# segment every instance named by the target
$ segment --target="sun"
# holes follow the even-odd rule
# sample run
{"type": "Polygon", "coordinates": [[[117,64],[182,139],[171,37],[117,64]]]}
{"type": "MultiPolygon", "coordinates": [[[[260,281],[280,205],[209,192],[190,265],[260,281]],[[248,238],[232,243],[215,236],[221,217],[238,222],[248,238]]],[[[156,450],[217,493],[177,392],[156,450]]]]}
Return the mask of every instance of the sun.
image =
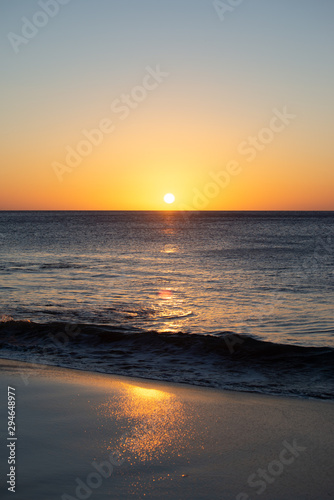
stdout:
{"type": "Polygon", "coordinates": [[[164,196],[164,201],[168,204],[172,204],[175,200],[175,196],[171,193],[169,193],[164,196]]]}

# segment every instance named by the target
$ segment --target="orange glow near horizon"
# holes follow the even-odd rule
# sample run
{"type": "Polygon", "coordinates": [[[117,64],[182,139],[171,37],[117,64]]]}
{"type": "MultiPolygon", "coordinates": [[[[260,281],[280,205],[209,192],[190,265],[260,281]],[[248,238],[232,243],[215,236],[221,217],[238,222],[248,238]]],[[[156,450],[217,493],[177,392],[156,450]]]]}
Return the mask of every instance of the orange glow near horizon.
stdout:
{"type": "MultiPolygon", "coordinates": [[[[106,136],[102,144],[93,148],[90,155],[81,158],[78,165],[66,171],[58,178],[52,166],[55,161],[64,165],[67,157],[66,148],[76,151],[82,135],[57,127],[57,133],[50,137],[42,136],[45,140],[40,147],[32,147],[40,130],[27,130],[19,150],[15,150],[15,144],[10,141],[4,146],[3,162],[7,165],[0,187],[0,209],[5,210],[245,210],[334,210],[333,196],[334,170],[329,168],[331,157],[324,142],[321,156],[315,144],[306,148],[304,130],[299,130],[297,118],[267,145],[252,158],[238,148],[256,128],[250,120],[231,126],[221,125],[200,110],[198,120],[191,115],[175,123],[165,105],[156,111],[148,105],[147,115],[136,113],[131,121],[122,123],[114,135],[106,136]],[[210,124],[203,129],[197,129],[197,122],[201,115],[210,124]],[[164,199],[166,193],[173,194],[175,201],[169,205],[164,199]],[[160,127],[155,126],[159,119],[160,127]]],[[[260,120],[266,126],[271,115],[260,120]]],[[[76,130],[83,126],[78,122],[76,130]]]]}
{"type": "MultiPolygon", "coordinates": [[[[2,106],[3,135],[0,180],[0,210],[156,210],[334,210],[334,180],[332,134],[334,119],[331,106],[334,72],[332,61],[334,2],[324,2],[320,16],[318,2],[312,0],[306,9],[298,2],[269,2],[232,9],[226,15],[236,23],[234,29],[225,29],[210,2],[194,2],[189,23],[189,9],[186,3],[174,4],[166,0],[157,7],[153,1],[144,6],[134,1],[129,12],[128,2],[104,2],[100,9],[91,1],[61,7],[62,13],[30,39],[18,43],[18,53],[7,38],[3,53],[2,106]],[[174,203],[164,202],[166,192],[175,195],[174,203]],[[133,33],[135,43],[130,43],[129,33],[133,33]]],[[[30,0],[26,2],[7,2],[0,23],[4,33],[19,31],[20,20],[37,6],[30,0]]]]}
{"type": "MultiPolygon", "coordinates": [[[[185,141],[183,152],[177,148],[166,155],[166,142],[158,134],[154,149],[150,149],[148,136],[144,134],[141,144],[138,139],[130,151],[125,149],[125,138],[119,138],[119,143],[105,143],[70,172],[65,172],[60,183],[50,165],[55,158],[61,160],[62,152],[55,145],[47,152],[45,147],[37,151],[22,143],[22,148],[12,159],[8,150],[3,157],[9,169],[2,174],[0,210],[157,210],[161,211],[184,210],[334,210],[333,194],[334,170],[328,169],[329,155],[318,158],[296,148],[297,132],[292,128],[276,139],[280,144],[271,144],[251,162],[237,152],[237,137],[246,135],[246,129],[239,133],[230,134],[232,144],[222,156],[219,133],[214,139],[209,133],[203,134],[201,144],[199,136],[192,146],[185,141]],[[175,195],[175,201],[169,204],[163,199],[167,192],[175,195]],[[232,163],[239,165],[231,174],[228,167],[232,163]]],[[[189,125],[188,136],[193,133],[189,125]]]]}

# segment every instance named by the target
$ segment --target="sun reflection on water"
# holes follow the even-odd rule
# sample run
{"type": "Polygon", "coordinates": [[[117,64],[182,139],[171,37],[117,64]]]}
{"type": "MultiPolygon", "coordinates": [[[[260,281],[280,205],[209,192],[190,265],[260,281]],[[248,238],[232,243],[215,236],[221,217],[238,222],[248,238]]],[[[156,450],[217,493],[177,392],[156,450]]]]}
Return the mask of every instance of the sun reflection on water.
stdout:
{"type": "Polygon", "coordinates": [[[172,299],[173,295],[173,293],[171,289],[162,289],[158,291],[159,298],[166,300],[169,299],[172,299]]]}
{"type": "Polygon", "coordinates": [[[163,248],[163,249],[160,250],[161,253],[170,254],[178,253],[179,251],[179,247],[177,245],[169,244],[165,244],[163,248]]]}

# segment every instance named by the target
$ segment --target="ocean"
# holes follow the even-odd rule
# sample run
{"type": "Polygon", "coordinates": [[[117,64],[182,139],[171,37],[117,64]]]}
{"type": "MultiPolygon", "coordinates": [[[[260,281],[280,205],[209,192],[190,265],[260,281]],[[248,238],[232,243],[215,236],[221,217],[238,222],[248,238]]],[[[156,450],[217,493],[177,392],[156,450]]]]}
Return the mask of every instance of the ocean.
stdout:
{"type": "Polygon", "coordinates": [[[92,371],[242,391],[327,399],[334,399],[334,332],[333,309],[334,274],[334,212],[76,212],[13,211],[0,213],[0,357],[92,371]]]}

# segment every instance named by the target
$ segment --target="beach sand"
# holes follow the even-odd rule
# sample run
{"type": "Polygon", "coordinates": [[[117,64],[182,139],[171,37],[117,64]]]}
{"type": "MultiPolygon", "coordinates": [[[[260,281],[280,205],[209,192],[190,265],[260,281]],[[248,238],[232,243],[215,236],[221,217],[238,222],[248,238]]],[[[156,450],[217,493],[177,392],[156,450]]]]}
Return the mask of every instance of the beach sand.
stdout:
{"type": "Polygon", "coordinates": [[[107,375],[0,360],[1,384],[1,498],[14,498],[18,500],[121,499],[176,499],[245,500],[259,498],[264,499],[323,500],[334,497],[334,402],[268,396],[224,391],[107,375]],[[7,385],[16,388],[16,494],[8,492],[5,483],[9,467],[7,463],[7,385]]]}

